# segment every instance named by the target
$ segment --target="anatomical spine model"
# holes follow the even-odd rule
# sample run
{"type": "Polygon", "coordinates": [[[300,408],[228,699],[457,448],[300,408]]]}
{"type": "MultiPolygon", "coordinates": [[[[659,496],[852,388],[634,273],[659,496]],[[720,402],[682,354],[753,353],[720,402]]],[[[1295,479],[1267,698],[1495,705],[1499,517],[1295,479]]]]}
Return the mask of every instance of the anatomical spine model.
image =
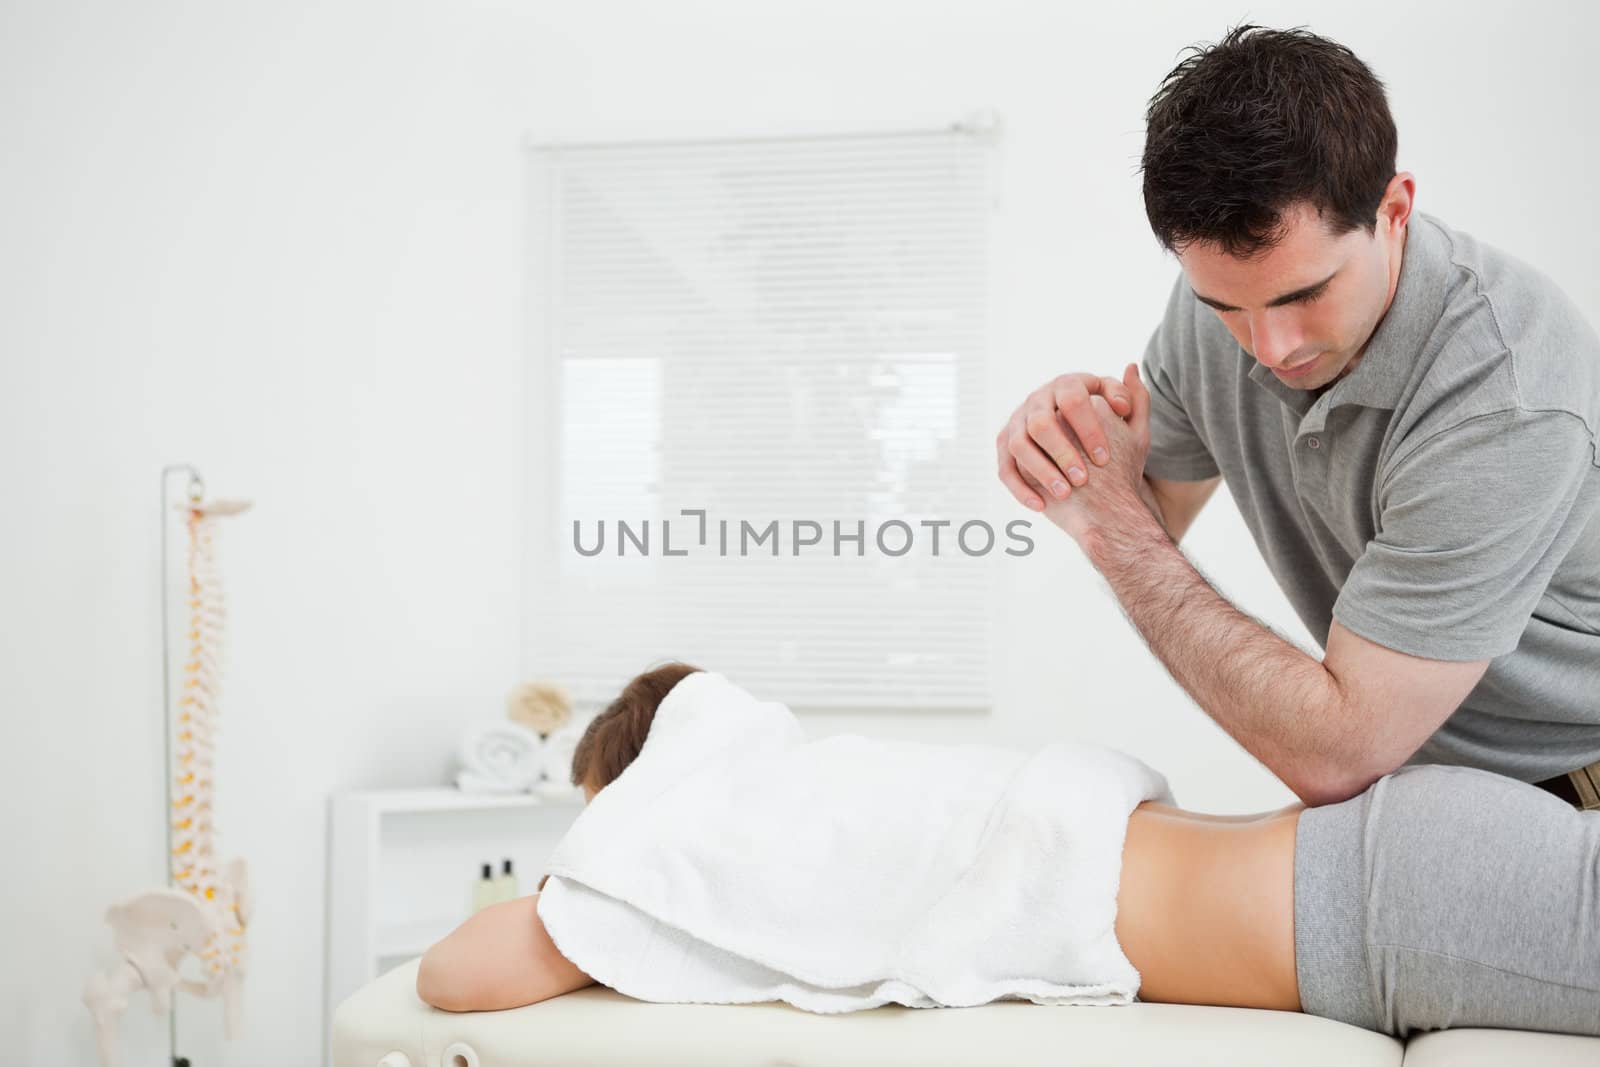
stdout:
{"type": "Polygon", "coordinates": [[[247,956],[246,931],[252,909],[247,867],[242,857],[219,862],[213,821],[214,771],[226,614],[215,543],[218,520],[249,508],[248,501],[193,502],[179,506],[186,511],[189,536],[187,598],[190,613],[182,685],[174,725],[170,822],[169,874],[174,888],[154,889],[110,907],[106,913],[121,960],[110,969],[90,976],[82,997],[95,1022],[102,1067],[117,1067],[121,1060],[116,1026],[132,992],[147,989],[155,1015],[168,1013],[174,988],[202,997],[223,997],[225,1037],[232,1040],[241,1032],[242,988],[247,956]],[[180,975],[180,966],[187,955],[196,955],[206,980],[197,983],[180,975]]]}

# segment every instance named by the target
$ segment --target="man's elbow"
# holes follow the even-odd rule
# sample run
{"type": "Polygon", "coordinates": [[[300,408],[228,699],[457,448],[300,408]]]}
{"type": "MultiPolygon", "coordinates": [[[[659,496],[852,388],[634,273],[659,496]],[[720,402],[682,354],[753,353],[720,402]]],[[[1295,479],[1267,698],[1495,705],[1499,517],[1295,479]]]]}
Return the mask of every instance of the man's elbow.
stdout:
{"type": "Polygon", "coordinates": [[[1360,794],[1366,786],[1355,786],[1330,779],[1291,785],[1291,789],[1307,808],[1313,808],[1342,802],[1360,794]]]}
{"type": "Polygon", "coordinates": [[[1349,765],[1335,766],[1330,765],[1303,772],[1287,783],[1296,796],[1309,808],[1339,803],[1359,795],[1390,770],[1352,770],[1349,765]]]}

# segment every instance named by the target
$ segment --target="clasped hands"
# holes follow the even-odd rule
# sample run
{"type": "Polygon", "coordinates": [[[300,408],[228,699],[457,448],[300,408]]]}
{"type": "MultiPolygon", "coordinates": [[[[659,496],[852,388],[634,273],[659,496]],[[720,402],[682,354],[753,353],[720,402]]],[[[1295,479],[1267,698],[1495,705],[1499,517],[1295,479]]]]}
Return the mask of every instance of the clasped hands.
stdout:
{"type": "Polygon", "coordinates": [[[1029,394],[1003,427],[996,440],[1000,479],[1019,502],[1042,513],[1088,552],[1091,540],[1119,530],[1147,510],[1160,520],[1160,512],[1143,472],[1149,449],[1149,395],[1134,363],[1129,363],[1121,379],[1078,373],[1062,374],[1029,394]]]}

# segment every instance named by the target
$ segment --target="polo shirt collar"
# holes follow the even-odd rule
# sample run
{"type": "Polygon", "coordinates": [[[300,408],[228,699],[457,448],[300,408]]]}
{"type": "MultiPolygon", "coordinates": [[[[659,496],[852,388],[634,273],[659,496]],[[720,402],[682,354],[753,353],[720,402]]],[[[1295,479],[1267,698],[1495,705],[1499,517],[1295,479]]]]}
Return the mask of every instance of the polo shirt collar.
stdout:
{"type": "Polygon", "coordinates": [[[1320,429],[1327,412],[1345,403],[1391,410],[1395,409],[1415,368],[1416,357],[1439,320],[1450,263],[1449,240],[1434,217],[1416,211],[1409,222],[1399,279],[1393,300],[1374,331],[1357,366],[1317,398],[1310,391],[1291,388],[1241,348],[1240,356],[1249,362],[1248,376],[1303,417],[1318,409],[1303,429],[1320,429]]]}

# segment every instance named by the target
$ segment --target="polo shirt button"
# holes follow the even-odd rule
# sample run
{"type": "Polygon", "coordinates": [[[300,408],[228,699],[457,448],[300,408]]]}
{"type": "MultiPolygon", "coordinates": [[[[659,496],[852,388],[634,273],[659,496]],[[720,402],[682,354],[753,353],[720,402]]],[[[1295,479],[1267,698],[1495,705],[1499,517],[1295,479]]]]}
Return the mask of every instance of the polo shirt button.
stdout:
{"type": "Polygon", "coordinates": [[[1315,449],[1320,448],[1320,439],[1314,436],[1307,439],[1307,443],[1310,448],[1315,449]]]}

